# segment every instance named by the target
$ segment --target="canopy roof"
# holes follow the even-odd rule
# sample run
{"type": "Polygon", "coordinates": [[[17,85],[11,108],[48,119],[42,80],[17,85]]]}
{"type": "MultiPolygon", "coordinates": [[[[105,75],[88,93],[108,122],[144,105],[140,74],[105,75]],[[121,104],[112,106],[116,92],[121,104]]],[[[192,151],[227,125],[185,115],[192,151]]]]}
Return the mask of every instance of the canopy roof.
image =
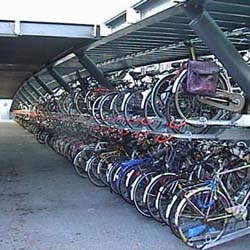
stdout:
{"type": "Polygon", "coordinates": [[[34,73],[40,70],[45,65],[54,62],[65,55],[69,53],[76,48],[88,45],[90,43],[96,40],[95,27],[94,25],[64,24],[60,23],[34,22],[21,21],[17,22],[13,21],[0,20],[0,98],[13,98],[14,95],[19,86],[34,73]]]}

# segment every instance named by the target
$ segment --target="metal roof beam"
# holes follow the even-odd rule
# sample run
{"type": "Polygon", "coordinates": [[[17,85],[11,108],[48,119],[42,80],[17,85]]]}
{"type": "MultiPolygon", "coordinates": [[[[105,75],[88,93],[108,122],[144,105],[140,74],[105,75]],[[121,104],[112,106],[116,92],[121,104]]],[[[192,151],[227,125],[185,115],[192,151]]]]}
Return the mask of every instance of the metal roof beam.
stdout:
{"type": "Polygon", "coordinates": [[[144,19],[141,21],[116,32],[89,45],[82,49],[90,50],[100,46],[107,43],[126,36],[127,35],[140,29],[160,21],[172,16],[178,14],[182,13],[181,7],[176,6],[168,9],[157,14],[144,19]]]}
{"type": "Polygon", "coordinates": [[[219,59],[223,64],[235,81],[237,81],[239,85],[245,93],[249,99],[250,97],[250,68],[239,53],[226,36],[221,30],[216,23],[204,8],[202,2],[195,5],[191,2],[186,4],[183,8],[185,12],[191,19],[190,26],[209,48],[219,59]],[[208,35],[208,29],[210,33],[214,35],[208,35]]]}
{"type": "Polygon", "coordinates": [[[33,86],[31,82],[27,81],[26,83],[27,85],[37,96],[42,98],[43,99],[44,99],[43,95],[38,89],[33,86]]]}
{"type": "Polygon", "coordinates": [[[19,101],[23,103],[24,105],[26,101],[22,96],[18,95],[15,99],[19,99],[19,101]]]}
{"type": "Polygon", "coordinates": [[[20,96],[26,101],[23,103],[27,102],[28,104],[32,104],[33,102],[29,99],[30,98],[26,96],[20,91],[18,94],[18,96],[20,96]]]}
{"type": "Polygon", "coordinates": [[[32,99],[34,103],[35,101],[36,103],[37,99],[29,90],[24,87],[23,86],[22,90],[25,94],[31,98],[31,101],[32,99]]]}
{"type": "Polygon", "coordinates": [[[93,25],[83,25],[60,23],[35,22],[24,21],[20,21],[20,35],[37,36],[61,37],[80,38],[94,38],[98,36],[100,34],[96,34],[95,35],[94,30],[99,30],[93,25]]]}
{"type": "Polygon", "coordinates": [[[79,61],[88,72],[103,86],[109,89],[112,89],[112,86],[109,81],[105,76],[104,74],[96,65],[86,54],[79,53],[75,53],[79,61]]]}
{"type": "Polygon", "coordinates": [[[66,92],[70,93],[72,90],[70,86],[65,81],[56,69],[52,66],[48,66],[47,69],[50,74],[56,81],[59,85],[63,87],[66,92]]]}
{"type": "Polygon", "coordinates": [[[80,72],[78,69],[76,72],[76,76],[79,83],[80,83],[79,88],[80,86],[81,90],[86,91],[88,87],[88,83],[87,79],[82,77],[80,72]]]}
{"type": "Polygon", "coordinates": [[[41,78],[37,77],[39,76],[34,76],[34,78],[39,85],[48,93],[51,95],[55,94],[54,93],[53,90],[42,81],[41,78]]]}

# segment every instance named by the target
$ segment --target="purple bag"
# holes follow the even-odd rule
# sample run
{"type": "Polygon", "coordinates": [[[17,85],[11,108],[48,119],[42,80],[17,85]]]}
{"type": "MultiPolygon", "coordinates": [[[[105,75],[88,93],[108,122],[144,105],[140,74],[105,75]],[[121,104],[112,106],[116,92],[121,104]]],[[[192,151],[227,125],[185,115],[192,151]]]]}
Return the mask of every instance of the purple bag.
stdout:
{"type": "Polygon", "coordinates": [[[197,61],[189,61],[188,64],[187,80],[185,88],[186,92],[193,95],[197,95],[214,96],[216,92],[216,87],[218,82],[219,76],[219,72],[220,70],[218,66],[213,62],[207,61],[209,62],[197,61]]]}

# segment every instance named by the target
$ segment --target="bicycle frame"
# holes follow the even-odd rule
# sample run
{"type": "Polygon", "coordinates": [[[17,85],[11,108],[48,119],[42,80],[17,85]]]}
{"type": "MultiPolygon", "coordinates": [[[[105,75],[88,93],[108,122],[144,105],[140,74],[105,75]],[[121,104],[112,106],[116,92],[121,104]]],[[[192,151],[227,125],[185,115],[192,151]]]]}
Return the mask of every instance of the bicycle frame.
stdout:
{"type": "MultiPolygon", "coordinates": [[[[224,175],[238,171],[245,169],[250,168],[250,165],[245,165],[247,166],[244,166],[233,169],[223,171],[215,175],[215,179],[216,181],[222,189],[228,200],[232,206],[235,206],[236,204],[233,200],[233,198],[229,193],[222,181],[220,177],[220,176],[224,175]]],[[[249,185],[248,191],[242,203],[236,205],[240,205],[245,206],[247,201],[250,196],[250,187],[249,185]]]]}
{"type": "MultiPolygon", "coordinates": [[[[222,175],[224,175],[241,170],[245,169],[250,168],[250,165],[245,165],[247,166],[244,166],[228,170],[222,171],[218,173],[216,173],[212,180],[212,181],[209,182],[209,189],[212,189],[213,195],[216,196],[216,192],[218,192],[218,189],[221,188],[223,192],[219,192],[224,195],[231,207],[240,206],[244,207],[245,205],[246,207],[247,202],[250,197],[250,188],[249,186],[248,191],[242,203],[240,204],[236,204],[233,199],[232,195],[230,195],[221,178],[222,175]]],[[[206,220],[209,224],[209,222],[224,218],[231,218],[235,216],[232,214],[227,214],[225,215],[211,218],[206,220]]],[[[185,195],[185,198],[194,209],[203,217],[205,216],[201,210],[190,202],[189,199],[188,195],[185,195]]],[[[192,189],[191,192],[193,191],[198,189],[192,189]]],[[[205,187],[201,187],[202,190],[205,187]]],[[[188,194],[190,194],[190,191],[188,191],[188,194]]]]}

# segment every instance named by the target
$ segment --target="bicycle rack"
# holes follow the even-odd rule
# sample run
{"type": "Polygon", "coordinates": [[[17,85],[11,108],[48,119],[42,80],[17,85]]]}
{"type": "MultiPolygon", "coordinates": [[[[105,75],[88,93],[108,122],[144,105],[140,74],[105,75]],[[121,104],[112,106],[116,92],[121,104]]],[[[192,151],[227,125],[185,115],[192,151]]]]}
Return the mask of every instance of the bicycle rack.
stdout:
{"type": "Polygon", "coordinates": [[[212,248],[231,241],[250,234],[250,221],[246,222],[246,224],[247,224],[245,228],[241,228],[232,233],[232,231],[227,233],[221,237],[222,238],[214,242],[212,242],[208,244],[204,247],[201,249],[203,250],[212,248]]]}
{"type": "MultiPolygon", "coordinates": [[[[238,0],[175,0],[177,4],[167,9],[116,32],[93,43],[77,50],[72,54],[63,58],[58,62],[48,68],[51,74],[67,92],[71,92],[66,81],[92,75],[98,82],[104,86],[112,88],[104,73],[113,72],[129,68],[142,66],[169,61],[182,60],[189,57],[189,52],[186,48],[185,41],[189,41],[194,44],[198,56],[207,56],[213,53],[218,57],[230,74],[239,84],[244,91],[247,97],[250,97],[250,68],[243,60],[238,51],[249,49],[249,43],[242,39],[246,34],[250,35],[249,28],[249,19],[250,5],[238,0]],[[79,71],[79,64],[84,67],[79,71]],[[64,70],[69,67],[72,71],[64,70]],[[182,14],[185,12],[189,18],[182,14]],[[222,33],[221,28],[226,31],[222,33]]],[[[213,126],[213,131],[206,134],[193,134],[188,131],[183,134],[177,134],[164,129],[157,131],[150,131],[144,128],[135,130],[125,128],[135,133],[140,131],[156,135],[170,136],[176,139],[184,139],[188,140],[197,139],[232,140],[250,140],[250,114],[236,116],[234,120],[228,121],[207,121],[203,119],[195,121],[187,119],[186,123],[202,126],[213,126]]],[[[218,241],[209,243],[202,249],[208,249],[250,234],[250,220],[243,226],[239,224],[228,230],[218,241]]],[[[92,124],[106,128],[107,126],[98,124],[84,115],[66,119],[81,123],[92,124]]],[[[53,94],[53,90],[40,77],[42,73],[37,72],[34,78],[39,85],[49,94],[53,94]]],[[[16,93],[17,100],[25,100],[31,104],[31,100],[20,91],[16,93]]],[[[120,130],[125,127],[115,127],[120,130]]]]}
{"type": "MultiPolygon", "coordinates": [[[[207,26],[216,31],[216,35],[224,41],[219,44],[223,47],[225,41],[227,45],[227,49],[232,49],[228,39],[239,49],[249,48],[247,44],[239,37],[249,32],[248,27],[238,28],[247,23],[246,13],[249,6],[237,5],[237,1],[228,3],[217,1],[200,1],[198,12],[193,10],[196,0],[182,0],[179,4],[117,32],[76,51],[74,56],[70,56],[65,59],[60,60],[59,66],[54,66],[54,70],[61,65],[64,67],[71,66],[75,60],[79,62],[86,68],[81,70],[81,74],[83,77],[90,74],[101,83],[110,88],[110,86],[102,71],[107,72],[123,69],[132,66],[141,66],[141,65],[159,62],[166,60],[177,59],[188,57],[188,51],[185,47],[184,42],[176,42],[176,38],[184,36],[194,42],[198,54],[205,55],[211,53],[209,49],[203,44],[200,38],[194,37],[195,34],[187,27],[190,20],[185,17],[175,17],[184,11],[194,20],[189,24],[193,27],[195,22],[195,32],[203,38],[210,49],[216,54],[218,54],[217,50],[211,42],[202,31],[201,27],[207,26]],[[234,27],[227,23],[224,24],[220,14],[215,15],[218,23],[224,26],[229,25],[229,31],[222,33],[210,17],[203,15],[205,11],[203,5],[204,3],[208,3],[209,11],[218,13],[228,12],[229,14],[235,10],[237,18],[233,15],[227,18],[233,18],[237,25],[234,27]],[[155,25],[162,29],[163,35],[158,34],[155,25]],[[198,23],[201,15],[203,22],[198,23]],[[177,30],[173,32],[173,27],[177,30]]],[[[249,114],[236,117],[233,121],[193,121],[187,120],[186,123],[195,124],[201,126],[213,126],[215,132],[203,135],[201,134],[192,134],[188,132],[185,134],[175,134],[165,130],[153,132],[150,132],[154,134],[172,134],[174,138],[185,139],[210,139],[233,140],[250,139],[249,120],[249,114]]],[[[233,70],[234,75],[237,74],[236,78],[240,80],[244,89],[245,87],[244,79],[248,78],[249,69],[239,56],[239,53],[234,49],[235,58],[237,57],[241,63],[236,66],[244,65],[243,79],[238,74],[239,70],[233,70]]],[[[232,68],[232,62],[228,63],[229,58],[224,58],[220,49],[219,54],[220,58],[225,62],[225,66],[232,68]]],[[[35,77],[36,81],[49,93],[54,93],[47,87],[46,83],[42,84],[39,78],[35,77]]],[[[70,73],[68,76],[61,75],[66,83],[68,77],[72,77],[75,73],[70,73]]],[[[78,68],[75,74],[79,74],[78,68]]]]}
{"type": "MultiPolygon", "coordinates": [[[[166,130],[156,131],[149,130],[145,128],[136,129],[126,128],[124,129],[126,129],[132,132],[140,132],[140,131],[154,135],[157,135],[170,136],[176,139],[190,140],[197,139],[203,139],[224,140],[246,140],[250,139],[250,129],[242,127],[239,127],[227,129],[221,127],[214,132],[215,133],[199,134],[192,134],[191,132],[187,131],[186,133],[182,134],[172,133],[174,132],[166,130]]],[[[76,122],[89,124],[90,125],[98,125],[101,127],[109,128],[108,127],[107,125],[103,125],[97,124],[94,120],[92,121],[88,119],[84,116],[81,115],[77,117],[76,122]]],[[[123,129],[125,128],[116,126],[115,128],[118,129],[123,129]]]]}
{"type": "MultiPolygon", "coordinates": [[[[239,115],[234,118],[235,119],[229,120],[207,120],[204,118],[205,119],[195,120],[185,120],[187,124],[198,126],[202,126],[205,127],[209,126],[226,127],[235,128],[233,127],[249,128],[250,126],[250,115],[248,114],[242,114],[244,115],[239,115]]],[[[178,120],[177,121],[178,123],[178,120]]]]}
{"type": "MultiPolygon", "coordinates": [[[[249,44],[242,37],[245,31],[249,33],[249,4],[235,0],[226,1],[220,0],[175,0],[176,4],[167,9],[116,32],[110,35],[78,49],[74,53],[59,59],[53,66],[67,82],[77,77],[77,71],[81,68],[80,72],[82,77],[91,75],[106,86],[111,87],[103,73],[121,70],[131,67],[137,67],[151,64],[184,59],[189,57],[189,53],[184,42],[188,40],[194,44],[198,56],[206,55],[210,55],[212,51],[221,60],[232,75],[241,85],[247,94],[250,93],[248,85],[245,80],[249,78],[249,70],[240,57],[237,51],[233,49],[234,55],[227,52],[233,48],[228,41],[229,40],[239,50],[249,49],[249,44]],[[220,48],[214,48],[215,43],[209,39],[213,38],[207,33],[202,33],[209,25],[215,32],[217,38],[224,38],[219,44],[220,48]],[[201,7],[199,12],[194,14],[192,9],[197,3],[201,7]],[[224,35],[215,25],[212,19],[215,19],[217,24],[225,30],[224,35]],[[213,18],[209,18],[203,8],[203,2],[208,12],[213,18]],[[185,16],[183,12],[185,12],[194,20],[190,23],[190,19],[185,16]],[[206,42],[204,43],[194,32],[194,30],[206,42]],[[225,54],[225,45],[227,45],[227,51],[225,54]],[[83,67],[79,67],[79,60],[83,67]],[[232,57],[234,60],[234,64],[232,64],[232,57]],[[228,58],[229,53],[231,58],[228,58]]],[[[44,73],[44,69],[35,74],[39,77],[44,73]]]]}

